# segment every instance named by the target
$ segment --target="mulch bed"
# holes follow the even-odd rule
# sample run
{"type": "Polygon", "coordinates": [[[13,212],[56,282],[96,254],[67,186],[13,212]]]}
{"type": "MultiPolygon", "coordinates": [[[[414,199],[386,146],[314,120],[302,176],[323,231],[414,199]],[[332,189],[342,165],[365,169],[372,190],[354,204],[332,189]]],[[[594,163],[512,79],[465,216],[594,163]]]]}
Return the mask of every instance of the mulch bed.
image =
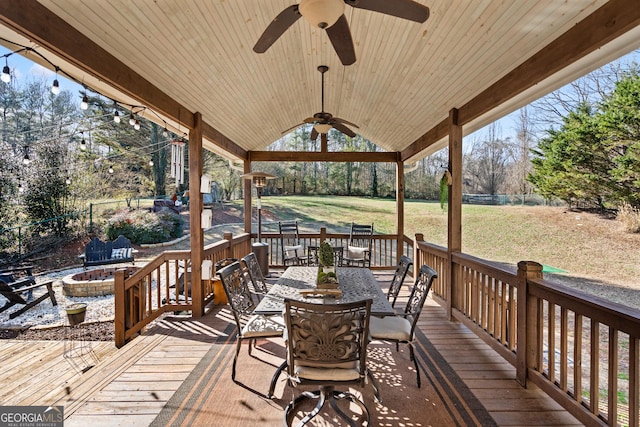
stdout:
{"type": "MultiPolygon", "coordinates": [[[[27,329],[0,329],[0,339],[35,340],[44,340],[63,341],[70,336],[69,330],[71,326],[58,326],[60,327],[27,329]]],[[[114,324],[112,320],[108,322],[97,322],[77,325],[73,327],[73,335],[75,340],[98,341],[114,341],[114,324]]]]}

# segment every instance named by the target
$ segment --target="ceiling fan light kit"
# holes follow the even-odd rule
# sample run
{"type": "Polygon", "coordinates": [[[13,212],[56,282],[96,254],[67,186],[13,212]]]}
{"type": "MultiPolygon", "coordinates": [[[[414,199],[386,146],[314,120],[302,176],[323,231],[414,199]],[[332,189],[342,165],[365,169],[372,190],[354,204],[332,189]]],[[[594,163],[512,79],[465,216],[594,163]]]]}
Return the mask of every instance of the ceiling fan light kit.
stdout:
{"type": "Polygon", "coordinates": [[[343,0],[302,0],[298,6],[299,11],[302,16],[315,27],[318,27],[322,29],[330,27],[335,24],[337,20],[344,14],[345,5],[343,0]]]}
{"type": "Polygon", "coordinates": [[[320,123],[316,124],[315,123],[314,129],[320,134],[325,134],[329,132],[329,131],[332,127],[330,124],[320,123]]]}

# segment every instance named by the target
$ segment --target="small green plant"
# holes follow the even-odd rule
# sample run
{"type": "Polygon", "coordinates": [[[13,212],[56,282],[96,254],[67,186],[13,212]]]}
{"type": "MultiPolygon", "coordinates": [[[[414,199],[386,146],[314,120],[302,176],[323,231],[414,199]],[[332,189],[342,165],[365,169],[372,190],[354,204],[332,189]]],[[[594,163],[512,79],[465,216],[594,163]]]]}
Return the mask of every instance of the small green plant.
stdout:
{"type": "Polygon", "coordinates": [[[334,265],[334,255],[332,246],[326,241],[320,244],[319,251],[319,261],[321,265],[329,267],[334,265]]]}

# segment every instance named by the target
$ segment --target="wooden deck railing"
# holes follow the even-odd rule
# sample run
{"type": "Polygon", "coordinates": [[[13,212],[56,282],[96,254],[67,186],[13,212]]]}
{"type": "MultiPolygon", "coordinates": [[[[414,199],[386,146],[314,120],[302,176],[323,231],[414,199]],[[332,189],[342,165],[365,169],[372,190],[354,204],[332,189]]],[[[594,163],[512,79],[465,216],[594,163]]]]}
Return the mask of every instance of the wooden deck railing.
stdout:
{"type": "Polygon", "coordinates": [[[498,264],[460,253],[448,253],[446,248],[426,243],[417,235],[414,265],[427,264],[438,271],[439,277],[432,288],[434,296],[449,310],[450,316],[462,322],[515,366],[517,378],[523,385],[529,380],[537,385],[586,425],[640,426],[640,311],[601,299],[543,279],[541,265],[531,261],[520,262],[517,268],[498,264]]]}
{"type": "MultiPolygon", "coordinates": [[[[398,259],[397,252],[397,236],[386,234],[374,234],[373,238],[371,260],[371,269],[390,269],[395,268],[398,259]]],[[[349,239],[349,234],[339,233],[327,233],[326,228],[322,227],[319,233],[300,233],[299,236],[301,245],[305,248],[309,246],[319,246],[320,242],[327,240],[334,247],[342,247],[346,249],[349,239]]],[[[268,244],[269,250],[269,264],[272,266],[283,267],[282,254],[282,246],[279,233],[263,233],[261,235],[262,242],[268,244]]]]}
{"type": "MultiPolygon", "coordinates": [[[[117,347],[121,347],[147,325],[165,312],[192,310],[190,266],[190,250],[164,252],[129,277],[125,277],[125,269],[116,270],[114,285],[115,299],[114,303],[115,343],[117,347]]],[[[204,259],[212,260],[214,264],[226,258],[240,258],[250,252],[250,235],[245,233],[234,238],[231,234],[225,234],[224,239],[204,248],[204,259]]],[[[213,280],[204,281],[203,299],[205,305],[211,302],[214,297],[213,280]]]]}

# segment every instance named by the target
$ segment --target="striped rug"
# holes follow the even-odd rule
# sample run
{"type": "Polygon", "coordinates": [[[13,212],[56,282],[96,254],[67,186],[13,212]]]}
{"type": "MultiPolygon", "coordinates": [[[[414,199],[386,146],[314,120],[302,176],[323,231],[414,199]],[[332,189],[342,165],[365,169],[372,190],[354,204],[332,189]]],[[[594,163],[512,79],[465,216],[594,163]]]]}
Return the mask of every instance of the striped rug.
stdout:
{"type": "MultiPolygon", "coordinates": [[[[287,385],[284,373],[279,380],[273,400],[266,397],[271,377],[284,358],[283,340],[261,340],[250,356],[247,351],[248,344],[244,343],[239,357],[237,379],[241,385],[231,382],[231,366],[235,350],[234,326],[221,316],[217,329],[225,333],[213,343],[211,349],[187,378],[155,419],[151,426],[283,426],[283,408],[302,390],[287,385]]],[[[383,403],[375,402],[371,385],[350,390],[362,398],[371,413],[371,426],[495,426],[493,419],[422,333],[418,332],[416,352],[421,369],[422,387],[417,388],[415,372],[406,345],[400,345],[400,351],[396,351],[395,345],[375,341],[369,345],[368,364],[380,385],[383,403]]],[[[341,426],[331,409],[327,409],[307,425],[314,426],[341,426]]],[[[342,410],[351,410],[345,405],[342,410]]]]}

